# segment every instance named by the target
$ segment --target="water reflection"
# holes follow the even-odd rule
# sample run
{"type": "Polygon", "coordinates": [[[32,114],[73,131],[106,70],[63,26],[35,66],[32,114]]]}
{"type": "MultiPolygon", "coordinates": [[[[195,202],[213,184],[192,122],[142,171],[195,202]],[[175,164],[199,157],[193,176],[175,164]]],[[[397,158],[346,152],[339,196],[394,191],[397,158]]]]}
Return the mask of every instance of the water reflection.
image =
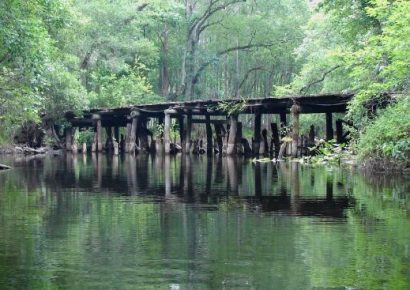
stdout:
{"type": "Polygon", "coordinates": [[[345,217],[345,209],[354,205],[354,199],[349,193],[349,185],[345,183],[343,175],[330,173],[323,170],[319,172],[305,170],[296,163],[281,163],[276,165],[271,163],[253,163],[248,160],[230,157],[225,158],[179,155],[175,157],[166,156],[154,157],[149,155],[125,156],[116,156],[94,153],[89,155],[69,154],[63,157],[58,157],[36,160],[30,160],[14,172],[20,175],[20,182],[34,188],[38,188],[43,181],[54,189],[73,188],[77,190],[95,192],[104,192],[111,195],[131,196],[136,195],[152,195],[159,198],[170,199],[175,201],[217,204],[227,197],[238,197],[246,206],[265,212],[278,212],[282,214],[293,215],[333,217],[341,218],[345,217]]]}
{"type": "Polygon", "coordinates": [[[367,178],[350,171],[320,168],[312,169],[301,167],[296,163],[253,163],[246,159],[197,156],[155,157],[147,155],[113,157],[101,154],[77,155],[1,161],[14,166],[14,170],[0,173],[0,289],[48,289],[52,288],[73,289],[136,289],[145,288],[218,289],[222,288],[301,289],[408,289],[410,284],[410,207],[409,196],[410,182],[406,180],[367,178]]]}

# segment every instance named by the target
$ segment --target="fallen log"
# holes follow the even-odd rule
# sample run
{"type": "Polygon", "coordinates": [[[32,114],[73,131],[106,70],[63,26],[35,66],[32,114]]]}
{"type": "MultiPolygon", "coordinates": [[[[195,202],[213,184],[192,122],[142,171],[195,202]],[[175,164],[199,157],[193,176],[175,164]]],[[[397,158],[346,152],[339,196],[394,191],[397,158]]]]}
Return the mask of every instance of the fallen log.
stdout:
{"type": "Polygon", "coordinates": [[[25,154],[26,155],[32,155],[43,154],[47,153],[48,149],[49,148],[44,147],[36,149],[28,147],[24,146],[26,147],[16,147],[16,152],[25,154]]]}
{"type": "Polygon", "coordinates": [[[4,170],[11,169],[11,167],[3,164],[0,164],[0,170],[4,170]]]}

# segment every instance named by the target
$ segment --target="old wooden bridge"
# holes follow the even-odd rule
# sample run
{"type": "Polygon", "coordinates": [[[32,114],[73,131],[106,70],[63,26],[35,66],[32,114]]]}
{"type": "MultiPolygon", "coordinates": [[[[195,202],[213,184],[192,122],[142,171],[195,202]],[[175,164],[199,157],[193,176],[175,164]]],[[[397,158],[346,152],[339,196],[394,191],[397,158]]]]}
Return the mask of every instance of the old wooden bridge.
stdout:
{"type": "MultiPolygon", "coordinates": [[[[284,97],[279,98],[213,100],[203,100],[137,105],[107,109],[95,109],[84,111],[82,117],[77,117],[71,112],[66,113],[66,118],[71,125],[65,132],[66,150],[77,150],[76,144],[73,145],[73,134],[77,128],[93,128],[95,133],[92,147],[92,151],[98,152],[107,151],[134,153],[138,151],[172,153],[179,150],[185,153],[195,153],[201,150],[208,153],[217,152],[229,155],[237,154],[260,155],[271,153],[278,155],[281,147],[281,128],[290,127],[287,150],[288,155],[297,156],[302,153],[300,149],[315,141],[314,123],[308,136],[299,136],[299,114],[323,113],[326,120],[326,139],[335,139],[339,142],[343,142],[346,136],[343,132],[342,120],[336,120],[336,131],[333,127],[333,113],[341,113],[346,112],[347,106],[354,94],[327,94],[325,95],[284,97]],[[245,114],[253,116],[253,137],[251,143],[243,137],[240,116],[245,114]],[[205,124],[206,141],[191,138],[194,124],[205,124]],[[279,124],[270,122],[268,128],[261,128],[262,115],[280,115],[279,124]],[[180,145],[173,144],[171,136],[172,119],[177,120],[180,145]],[[153,119],[157,119],[157,124],[161,124],[161,133],[155,140],[149,125],[153,119]],[[287,115],[291,116],[289,125],[287,115]]],[[[87,151],[84,145],[82,151],[87,151]]]]}

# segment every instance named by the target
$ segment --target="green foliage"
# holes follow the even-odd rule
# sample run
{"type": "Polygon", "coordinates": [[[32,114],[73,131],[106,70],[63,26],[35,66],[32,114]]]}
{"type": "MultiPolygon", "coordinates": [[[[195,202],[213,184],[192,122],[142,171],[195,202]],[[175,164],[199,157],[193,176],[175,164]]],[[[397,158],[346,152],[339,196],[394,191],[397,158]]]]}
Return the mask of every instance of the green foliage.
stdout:
{"type": "Polygon", "coordinates": [[[311,156],[306,158],[309,164],[313,166],[322,165],[335,165],[340,164],[341,160],[347,158],[351,158],[351,153],[348,147],[344,144],[336,144],[335,140],[325,141],[322,139],[317,146],[311,148],[307,148],[311,151],[311,156]]]}
{"type": "Polygon", "coordinates": [[[73,140],[75,144],[80,145],[84,143],[88,145],[91,145],[93,141],[94,135],[94,131],[91,129],[87,129],[85,130],[76,130],[75,134],[74,135],[74,140],[73,140]]]}
{"type": "Polygon", "coordinates": [[[223,112],[229,116],[234,115],[236,115],[243,111],[246,107],[246,100],[242,98],[240,101],[234,103],[232,102],[224,101],[220,101],[217,106],[216,109],[222,112],[223,112]]]}
{"type": "MultiPolygon", "coordinates": [[[[316,9],[304,0],[213,1],[175,0],[130,1],[126,0],[109,1],[95,0],[85,1],[71,0],[37,1],[1,1],[0,6],[0,142],[10,142],[17,127],[24,122],[40,122],[39,114],[44,114],[63,125],[64,111],[80,112],[91,107],[115,107],[179,99],[204,98],[258,97],[307,94],[352,91],[357,94],[349,106],[348,118],[359,128],[359,138],[366,138],[368,124],[376,126],[375,116],[384,116],[382,112],[373,110],[377,104],[388,102],[385,93],[409,93],[410,57],[410,1],[352,0],[322,0],[316,9]]],[[[406,158],[407,141],[399,139],[395,144],[385,145],[384,155],[401,159],[406,158]]],[[[313,116],[301,116],[301,132],[306,134],[313,123],[320,135],[324,126],[323,119],[313,116]]],[[[234,104],[223,101],[216,109],[231,115],[240,113],[244,107],[244,99],[234,104]]],[[[366,144],[359,139],[358,144],[366,144]]],[[[390,139],[386,131],[385,138],[390,139]]]]}
{"type": "Polygon", "coordinates": [[[108,72],[96,72],[91,75],[92,79],[91,81],[94,91],[90,93],[90,107],[114,107],[157,102],[163,101],[163,99],[153,93],[150,85],[142,74],[139,68],[135,67],[135,68],[125,70],[122,75],[118,75],[108,72]]]}
{"type": "Polygon", "coordinates": [[[153,135],[155,138],[159,138],[163,136],[164,130],[164,124],[162,123],[156,122],[153,127],[152,131],[153,135]]]}
{"type": "Polygon", "coordinates": [[[355,148],[361,158],[372,159],[380,159],[409,160],[410,156],[410,97],[406,96],[407,97],[400,97],[395,104],[393,104],[383,111],[380,114],[374,121],[369,124],[365,130],[361,134],[355,148]]]}

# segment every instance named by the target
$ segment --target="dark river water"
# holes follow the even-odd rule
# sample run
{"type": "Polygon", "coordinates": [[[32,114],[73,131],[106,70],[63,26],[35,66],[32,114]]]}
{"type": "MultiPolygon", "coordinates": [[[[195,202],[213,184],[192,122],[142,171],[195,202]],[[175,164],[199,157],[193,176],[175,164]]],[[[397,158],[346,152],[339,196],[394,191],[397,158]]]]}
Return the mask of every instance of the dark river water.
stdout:
{"type": "Polygon", "coordinates": [[[396,177],[365,176],[350,169],[300,167],[297,163],[271,164],[255,164],[248,160],[227,158],[185,157],[155,157],[143,155],[135,157],[115,157],[90,155],[50,157],[36,159],[0,157],[0,162],[13,165],[14,169],[0,172],[0,289],[410,289],[410,179],[396,177]]]}

